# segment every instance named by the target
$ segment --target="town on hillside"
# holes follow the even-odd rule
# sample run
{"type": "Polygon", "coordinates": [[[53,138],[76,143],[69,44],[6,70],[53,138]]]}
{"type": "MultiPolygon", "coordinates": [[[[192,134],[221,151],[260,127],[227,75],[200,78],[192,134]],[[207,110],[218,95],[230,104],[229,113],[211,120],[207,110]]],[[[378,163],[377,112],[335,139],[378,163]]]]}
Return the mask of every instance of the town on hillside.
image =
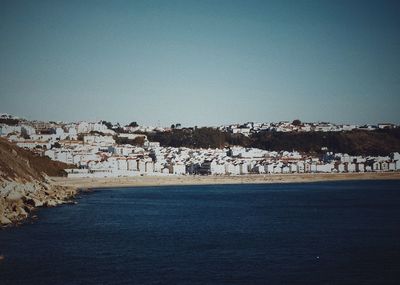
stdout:
{"type": "MultiPolygon", "coordinates": [[[[154,132],[169,132],[173,129],[181,128],[180,123],[167,128],[139,126],[136,122],[123,126],[103,121],[97,122],[88,122],[84,121],[71,123],[31,121],[6,114],[0,114],[0,136],[21,147],[28,149],[41,156],[47,156],[53,160],[70,164],[71,168],[66,170],[68,177],[110,177],[152,175],[232,175],[261,174],[265,175],[299,173],[327,173],[400,171],[400,152],[393,152],[387,155],[350,155],[346,153],[335,153],[324,147],[321,155],[295,150],[271,150],[233,145],[216,148],[203,148],[175,147],[162,145],[157,141],[150,141],[146,134],[154,132]]],[[[343,132],[355,130],[372,131],[384,129],[395,129],[400,126],[389,123],[383,123],[375,125],[338,125],[324,122],[318,123],[304,123],[298,120],[292,122],[235,124],[217,127],[219,131],[246,136],[262,132],[343,132]]]]}

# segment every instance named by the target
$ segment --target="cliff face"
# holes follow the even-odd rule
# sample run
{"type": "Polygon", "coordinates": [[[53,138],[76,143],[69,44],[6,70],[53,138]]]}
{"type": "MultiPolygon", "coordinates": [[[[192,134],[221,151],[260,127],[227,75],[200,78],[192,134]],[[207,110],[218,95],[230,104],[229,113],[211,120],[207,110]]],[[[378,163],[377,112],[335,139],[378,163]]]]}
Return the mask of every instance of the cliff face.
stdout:
{"type": "Polygon", "coordinates": [[[42,206],[54,206],[65,202],[76,194],[76,189],[57,186],[53,186],[47,175],[56,176],[60,176],[64,174],[64,169],[68,167],[66,164],[52,161],[48,158],[44,157],[40,157],[27,150],[22,149],[4,139],[0,138],[0,225],[5,225],[18,222],[26,219],[34,208],[42,206]]]}

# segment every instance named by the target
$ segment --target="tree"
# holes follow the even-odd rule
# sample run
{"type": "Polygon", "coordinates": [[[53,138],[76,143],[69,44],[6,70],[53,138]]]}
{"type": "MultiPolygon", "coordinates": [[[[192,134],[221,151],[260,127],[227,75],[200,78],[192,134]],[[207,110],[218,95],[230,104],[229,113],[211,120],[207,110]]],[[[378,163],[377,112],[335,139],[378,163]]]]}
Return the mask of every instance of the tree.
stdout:
{"type": "Polygon", "coordinates": [[[132,144],[135,145],[139,146],[143,146],[145,141],[145,137],[143,136],[139,136],[141,137],[137,137],[133,140],[132,144]]]}
{"type": "Polygon", "coordinates": [[[55,148],[61,148],[61,146],[59,142],[55,142],[52,147],[55,148]]]}
{"type": "Polygon", "coordinates": [[[294,121],[293,119],[292,125],[296,126],[300,126],[302,123],[299,119],[295,119],[294,121]]]}
{"type": "Polygon", "coordinates": [[[137,137],[134,139],[130,139],[126,137],[120,137],[116,135],[114,138],[117,144],[121,144],[123,145],[127,144],[139,146],[143,146],[145,142],[145,136],[141,136],[137,137]]]}
{"type": "Polygon", "coordinates": [[[175,129],[175,125],[173,123],[171,126],[171,129],[175,129]]]}
{"type": "Polygon", "coordinates": [[[129,126],[130,127],[138,127],[138,125],[136,121],[134,121],[130,123],[129,126]]]}
{"type": "Polygon", "coordinates": [[[21,136],[25,139],[27,140],[31,138],[30,137],[25,128],[22,128],[21,132],[21,136]]]}
{"type": "Polygon", "coordinates": [[[105,125],[107,125],[105,126],[109,129],[112,129],[113,125],[111,122],[103,121],[100,122],[105,125]]]}

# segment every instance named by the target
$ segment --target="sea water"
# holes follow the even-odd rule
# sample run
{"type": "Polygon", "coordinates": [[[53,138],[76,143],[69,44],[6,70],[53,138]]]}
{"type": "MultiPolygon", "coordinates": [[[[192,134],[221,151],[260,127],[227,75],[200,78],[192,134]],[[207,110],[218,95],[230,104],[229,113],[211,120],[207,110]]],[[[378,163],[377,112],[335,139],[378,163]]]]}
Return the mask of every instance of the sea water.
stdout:
{"type": "Polygon", "coordinates": [[[400,181],[352,181],[294,184],[141,187],[133,188],[108,188],[81,195],[77,205],[66,205],[54,208],[41,209],[36,212],[38,220],[19,227],[0,230],[0,253],[5,257],[0,263],[0,284],[400,284],[400,181]]]}

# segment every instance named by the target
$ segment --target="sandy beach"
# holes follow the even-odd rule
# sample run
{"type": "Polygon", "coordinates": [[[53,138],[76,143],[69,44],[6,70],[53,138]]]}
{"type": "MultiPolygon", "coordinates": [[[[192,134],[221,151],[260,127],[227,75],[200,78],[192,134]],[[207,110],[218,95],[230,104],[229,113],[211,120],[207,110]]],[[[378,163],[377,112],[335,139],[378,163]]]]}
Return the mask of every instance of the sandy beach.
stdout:
{"type": "Polygon", "coordinates": [[[400,179],[400,172],[376,172],[372,173],[331,173],[327,174],[319,173],[295,174],[274,174],[260,175],[222,176],[149,176],[126,177],[112,178],[68,178],[52,177],[53,183],[59,186],[67,186],[79,188],[125,187],[146,186],[186,185],[199,185],[222,184],[250,184],[273,183],[299,183],[329,181],[354,180],[383,180],[400,179]]]}

